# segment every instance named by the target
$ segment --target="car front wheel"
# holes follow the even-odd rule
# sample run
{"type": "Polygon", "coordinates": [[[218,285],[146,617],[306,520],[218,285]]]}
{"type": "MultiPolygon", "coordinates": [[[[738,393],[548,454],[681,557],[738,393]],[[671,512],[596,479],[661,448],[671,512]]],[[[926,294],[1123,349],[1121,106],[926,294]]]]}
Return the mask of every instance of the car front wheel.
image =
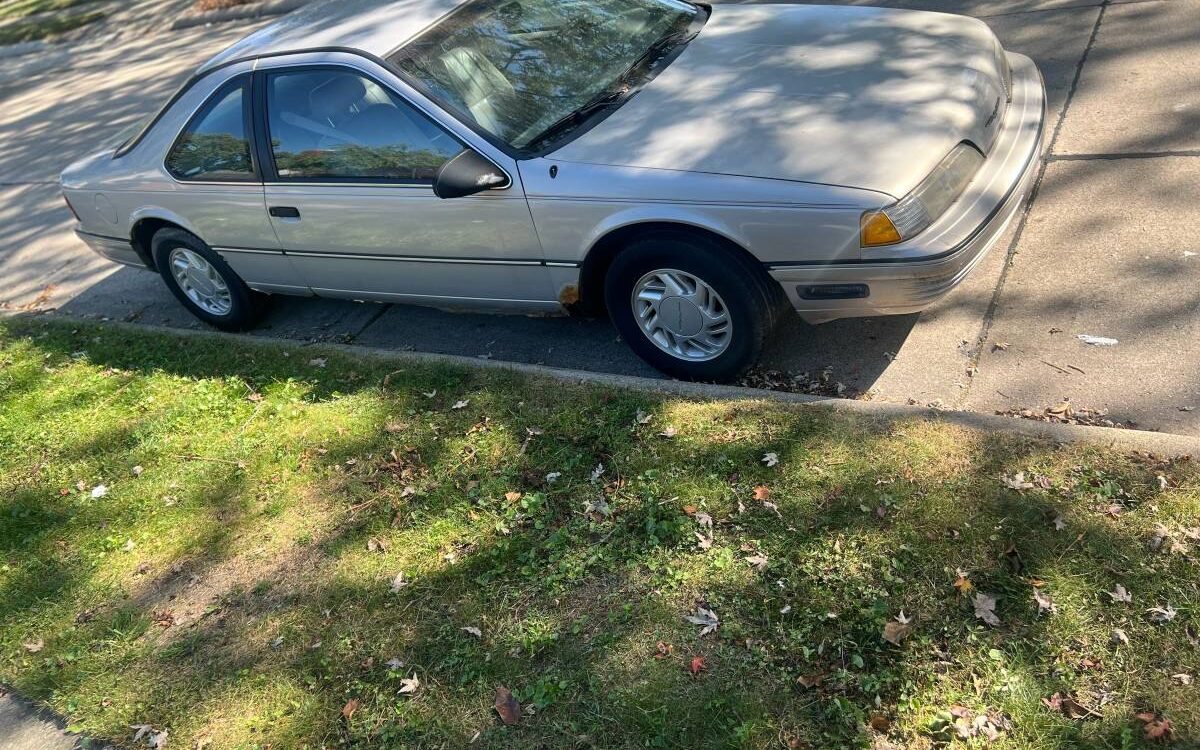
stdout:
{"type": "Polygon", "coordinates": [[[222,258],[197,237],[183,230],[163,229],[155,234],[151,244],[156,265],[168,287],[181,303],[197,318],[219,329],[229,331],[242,331],[252,327],[259,319],[265,307],[266,296],[251,290],[222,258]]]}
{"type": "Polygon", "coordinates": [[[614,261],[607,274],[605,289],[607,309],[621,336],[640,357],[659,370],[679,379],[724,382],[736,379],[758,360],[764,340],[774,327],[781,305],[781,295],[767,276],[750,261],[705,238],[666,232],[636,239],[614,261]]]}

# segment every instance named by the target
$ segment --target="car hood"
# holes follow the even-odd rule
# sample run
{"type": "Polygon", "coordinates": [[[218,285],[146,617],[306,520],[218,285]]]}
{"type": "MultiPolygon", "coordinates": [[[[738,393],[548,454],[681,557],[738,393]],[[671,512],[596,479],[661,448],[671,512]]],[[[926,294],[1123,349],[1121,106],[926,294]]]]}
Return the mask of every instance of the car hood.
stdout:
{"type": "Polygon", "coordinates": [[[911,190],[961,141],[970,140],[986,152],[1006,104],[995,37],[983,22],[958,15],[872,8],[792,5],[717,6],[703,30],[666,69],[603,121],[548,157],[564,161],[715,173],[821,183],[872,190],[899,197],[911,190]]]}

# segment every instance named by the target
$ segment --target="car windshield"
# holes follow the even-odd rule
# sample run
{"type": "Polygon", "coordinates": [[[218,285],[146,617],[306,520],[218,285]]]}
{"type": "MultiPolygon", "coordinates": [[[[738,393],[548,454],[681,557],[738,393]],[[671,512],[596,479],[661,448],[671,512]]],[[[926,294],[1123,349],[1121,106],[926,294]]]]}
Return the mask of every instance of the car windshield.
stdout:
{"type": "Polygon", "coordinates": [[[491,135],[517,149],[526,149],[545,139],[549,130],[562,131],[579,124],[580,114],[596,108],[599,103],[617,100],[632,71],[650,66],[680,42],[700,12],[699,7],[677,0],[472,0],[395,53],[390,60],[443,104],[491,135]]]}

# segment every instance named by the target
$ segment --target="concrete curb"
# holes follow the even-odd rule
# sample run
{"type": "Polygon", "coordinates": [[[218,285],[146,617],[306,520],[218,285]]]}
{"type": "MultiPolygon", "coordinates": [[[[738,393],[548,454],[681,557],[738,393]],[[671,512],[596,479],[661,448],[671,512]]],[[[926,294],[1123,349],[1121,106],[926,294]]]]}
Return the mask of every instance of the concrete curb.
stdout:
{"type": "Polygon", "coordinates": [[[707,400],[750,400],[826,409],[887,420],[918,418],[936,420],[986,432],[995,432],[1063,443],[1089,444],[1125,451],[1143,451],[1163,457],[1200,456],[1200,437],[1145,431],[1051,423],[963,411],[947,411],[902,404],[850,400],[749,388],[610,374],[443,354],[382,350],[359,345],[324,342],[315,343],[205,330],[192,330],[114,321],[103,321],[53,312],[39,313],[0,312],[0,317],[14,319],[43,317],[85,323],[97,323],[131,331],[148,331],[192,338],[227,339],[278,349],[310,348],[342,353],[385,361],[446,364],[481,370],[502,370],[569,383],[603,386],[707,400]]]}
{"type": "Polygon", "coordinates": [[[170,26],[170,30],[180,30],[203,25],[239,20],[249,20],[272,17],[288,13],[310,3],[313,0],[267,0],[265,1],[201,14],[185,16],[174,21],[170,26]]]}

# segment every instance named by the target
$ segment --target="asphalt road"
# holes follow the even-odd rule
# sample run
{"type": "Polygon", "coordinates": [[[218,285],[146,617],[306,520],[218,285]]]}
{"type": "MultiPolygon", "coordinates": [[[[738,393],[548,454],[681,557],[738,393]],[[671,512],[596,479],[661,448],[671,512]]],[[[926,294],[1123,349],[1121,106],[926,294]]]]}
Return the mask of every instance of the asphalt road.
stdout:
{"type": "MultiPolygon", "coordinates": [[[[875,399],[978,410],[1041,409],[1065,399],[1150,429],[1200,435],[1200,245],[1196,196],[1200,191],[1200,0],[1141,0],[1109,3],[1084,0],[889,0],[853,2],[968,13],[984,18],[1008,48],[1034,57],[1046,77],[1054,129],[1033,205],[961,288],[922,315],[842,321],[813,328],[795,318],[782,326],[763,359],[766,368],[793,372],[831,370],[834,379],[875,399]],[[1092,347],[1075,338],[1081,333],[1117,338],[1115,347],[1092,347]]],[[[0,302],[10,308],[57,308],[68,313],[198,328],[152,274],[113,266],[92,256],[75,239],[53,182],[60,169],[159,104],[193,66],[248,30],[235,24],[170,32],[155,24],[130,28],[37,55],[2,60],[0,88],[0,302]]],[[[457,354],[627,374],[656,375],[626,350],[607,321],[455,314],[404,306],[281,298],[257,335],[313,340],[351,340],[368,346],[457,354]]]]}

